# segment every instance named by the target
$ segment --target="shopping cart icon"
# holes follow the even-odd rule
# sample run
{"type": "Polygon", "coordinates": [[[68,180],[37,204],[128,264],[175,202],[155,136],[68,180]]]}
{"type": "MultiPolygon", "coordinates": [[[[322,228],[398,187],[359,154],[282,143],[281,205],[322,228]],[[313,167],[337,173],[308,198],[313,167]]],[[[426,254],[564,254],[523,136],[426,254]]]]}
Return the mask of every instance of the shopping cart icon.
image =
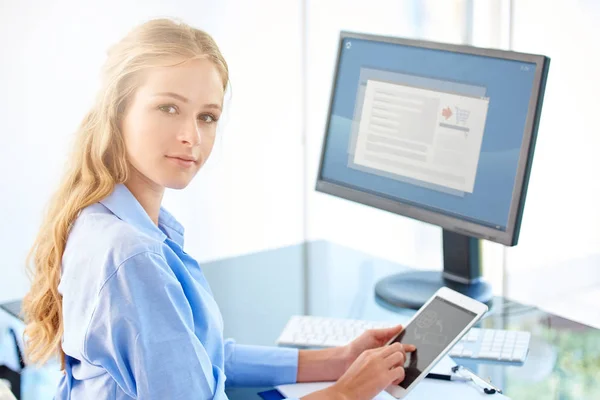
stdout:
{"type": "Polygon", "coordinates": [[[457,124],[465,124],[469,118],[470,112],[469,110],[463,109],[458,107],[454,107],[456,108],[456,120],[457,124]]]}

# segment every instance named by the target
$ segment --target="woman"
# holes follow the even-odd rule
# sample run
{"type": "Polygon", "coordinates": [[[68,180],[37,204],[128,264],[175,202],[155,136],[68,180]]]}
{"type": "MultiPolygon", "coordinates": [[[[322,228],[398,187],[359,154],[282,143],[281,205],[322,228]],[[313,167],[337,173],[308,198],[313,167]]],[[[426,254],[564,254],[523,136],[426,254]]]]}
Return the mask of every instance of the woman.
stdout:
{"type": "Polygon", "coordinates": [[[271,385],[307,381],[338,380],[334,386],[305,398],[310,399],[370,399],[389,384],[404,379],[405,350],[401,345],[381,347],[402,328],[369,331],[345,347],[323,350],[302,350],[239,345],[231,340],[224,340],[221,315],[198,263],[183,250],[184,228],[160,205],[165,188],[184,189],[211,154],[228,80],[228,66],[209,34],[169,19],[154,19],[138,26],[109,51],[98,98],[80,126],[70,167],[53,199],[31,253],[34,274],[32,286],[24,301],[29,360],[40,363],[58,354],[64,370],[56,399],[225,399],[225,385],[271,385]]]}

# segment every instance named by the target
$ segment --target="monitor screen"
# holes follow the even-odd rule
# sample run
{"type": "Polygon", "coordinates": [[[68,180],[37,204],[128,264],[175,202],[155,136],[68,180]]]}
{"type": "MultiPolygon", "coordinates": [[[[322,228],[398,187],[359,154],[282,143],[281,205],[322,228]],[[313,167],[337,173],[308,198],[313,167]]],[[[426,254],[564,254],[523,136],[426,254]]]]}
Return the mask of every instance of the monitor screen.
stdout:
{"type": "Polygon", "coordinates": [[[500,232],[507,230],[522,153],[530,105],[537,79],[539,85],[539,64],[531,62],[354,37],[342,37],[321,164],[319,180],[457,219],[500,232]]]}

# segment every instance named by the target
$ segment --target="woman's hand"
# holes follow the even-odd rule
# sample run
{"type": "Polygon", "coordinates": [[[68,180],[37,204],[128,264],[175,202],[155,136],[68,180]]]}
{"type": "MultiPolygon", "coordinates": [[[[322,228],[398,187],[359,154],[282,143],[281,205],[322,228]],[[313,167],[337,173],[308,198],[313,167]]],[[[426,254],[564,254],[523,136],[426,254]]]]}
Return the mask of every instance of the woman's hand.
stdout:
{"type": "Polygon", "coordinates": [[[366,400],[371,399],[391,384],[398,384],[405,378],[405,372],[403,367],[406,359],[406,351],[414,351],[414,346],[405,346],[399,343],[395,343],[389,346],[381,347],[368,350],[362,352],[337,382],[332,387],[328,388],[331,394],[332,398],[336,398],[348,400],[366,400]]]}
{"type": "Polygon", "coordinates": [[[345,366],[345,371],[333,386],[303,398],[307,400],[364,400],[371,399],[391,384],[398,384],[403,381],[405,376],[403,367],[406,360],[406,352],[412,352],[416,350],[416,346],[394,343],[389,346],[384,346],[404,328],[400,325],[395,327],[386,329],[369,330],[347,345],[336,349],[341,353],[345,366]]]}
{"type": "MultiPolygon", "coordinates": [[[[381,347],[402,330],[402,325],[391,328],[371,330],[367,331],[350,343],[344,346],[334,348],[319,350],[300,350],[299,355],[297,382],[332,381],[338,380],[347,370],[350,366],[364,351],[381,347]]],[[[406,350],[411,351],[411,346],[406,350]]]]}
{"type": "MultiPolygon", "coordinates": [[[[398,325],[394,327],[385,329],[374,329],[365,331],[363,334],[347,345],[342,348],[345,355],[346,369],[365,351],[368,350],[378,348],[384,345],[403,330],[403,325],[398,325]]],[[[405,346],[408,352],[414,351],[414,346],[405,346]]]]}

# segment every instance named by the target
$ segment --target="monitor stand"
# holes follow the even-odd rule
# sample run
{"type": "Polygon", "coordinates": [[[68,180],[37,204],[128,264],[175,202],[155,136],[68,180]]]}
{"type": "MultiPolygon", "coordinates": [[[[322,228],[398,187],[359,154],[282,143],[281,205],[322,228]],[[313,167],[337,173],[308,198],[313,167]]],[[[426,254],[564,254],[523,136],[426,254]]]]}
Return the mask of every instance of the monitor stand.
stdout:
{"type": "Polygon", "coordinates": [[[444,267],[443,271],[412,271],[393,275],[383,278],[377,283],[375,289],[377,301],[382,302],[384,306],[418,309],[441,287],[445,286],[491,306],[492,294],[491,286],[482,280],[481,273],[480,252],[481,240],[472,237],[448,231],[443,229],[443,259],[444,267]]]}

